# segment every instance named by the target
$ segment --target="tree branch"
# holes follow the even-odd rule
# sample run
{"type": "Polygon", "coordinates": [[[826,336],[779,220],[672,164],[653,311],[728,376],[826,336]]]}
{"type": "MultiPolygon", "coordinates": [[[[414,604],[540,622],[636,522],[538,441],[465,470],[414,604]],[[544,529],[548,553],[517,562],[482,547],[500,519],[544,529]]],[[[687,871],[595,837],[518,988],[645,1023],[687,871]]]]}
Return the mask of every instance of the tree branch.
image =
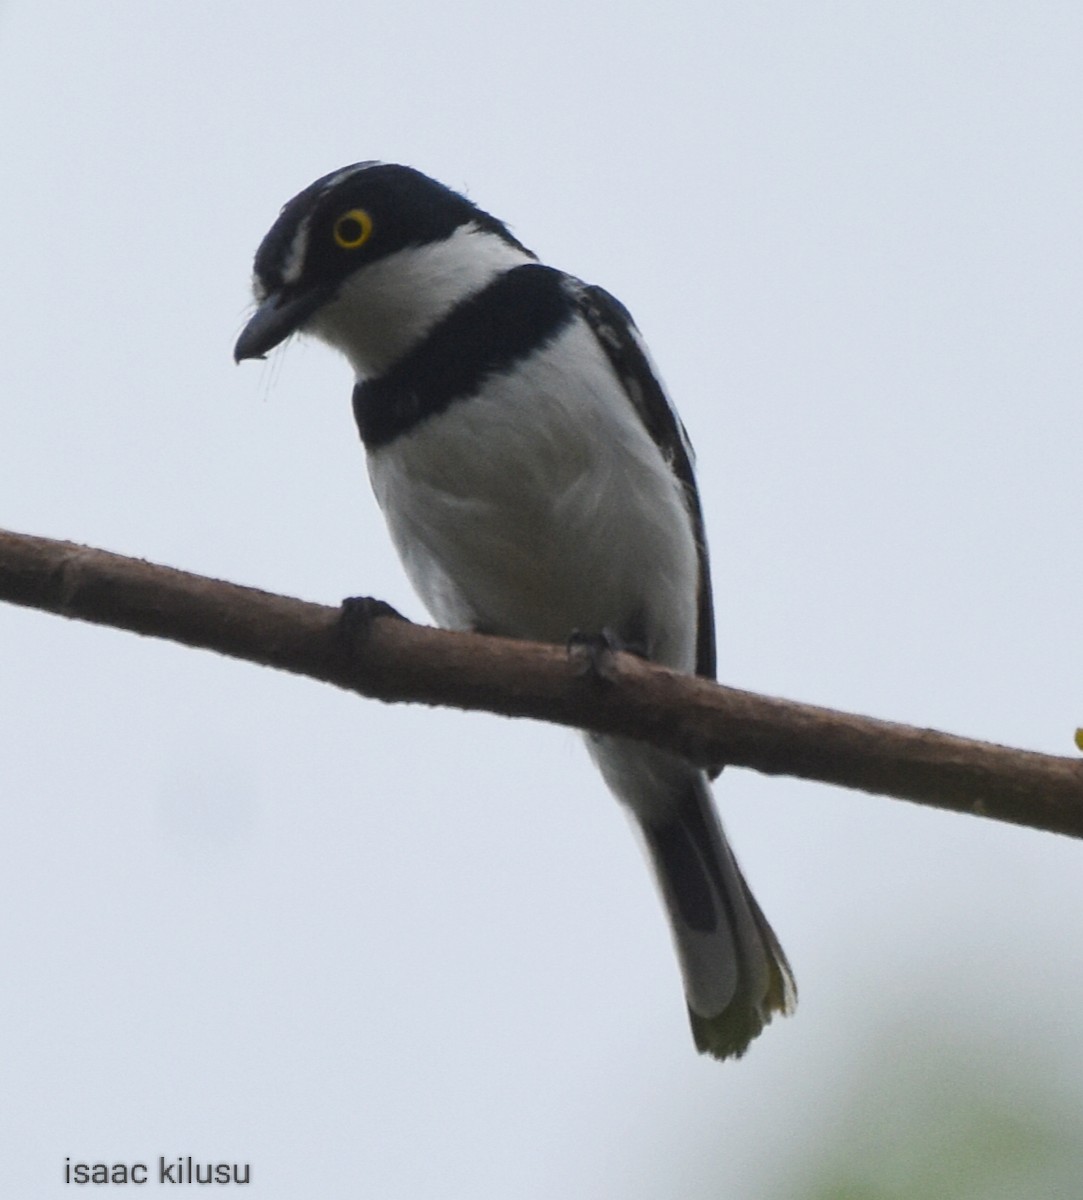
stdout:
{"type": "Polygon", "coordinates": [[[604,680],[580,667],[564,648],[425,627],[390,617],[375,617],[361,637],[348,632],[339,610],[212,579],[74,544],[0,531],[0,599],[205,649],[303,675],[386,702],[405,701],[539,719],[597,732],[633,736],[679,753],[705,766],[721,763],[834,784],[1054,832],[1083,837],[1083,760],[1013,749],[736,690],[657,667],[625,654],[616,654],[604,680]]]}

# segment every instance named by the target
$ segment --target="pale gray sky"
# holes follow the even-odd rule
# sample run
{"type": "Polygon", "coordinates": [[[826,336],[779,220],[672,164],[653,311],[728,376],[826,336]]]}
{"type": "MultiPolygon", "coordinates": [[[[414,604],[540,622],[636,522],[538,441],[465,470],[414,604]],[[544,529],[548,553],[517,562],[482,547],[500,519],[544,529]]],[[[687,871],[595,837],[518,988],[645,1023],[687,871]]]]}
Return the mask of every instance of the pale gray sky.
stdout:
{"type": "MultiPolygon", "coordinates": [[[[282,203],[319,174],[367,157],[405,161],[469,192],[550,262],[611,288],[635,313],[695,441],[715,573],[722,679],[735,685],[1064,754],[1083,715],[1081,568],[1083,8],[1073,3],[508,3],[9,1],[0,10],[0,135],[4,143],[0,523],[330,603],[352,593],[379,595],[420,619],[368,490],[343,362],[315,344],[294,344],[265,366],[233,367],[230,350],[247,310],[251,254],[282,203]]],[[[866,1048],[902,1013],[922,1014],[917,1044],[964,1028],[997,1055],[1083,1092],[1083,873],[1079,843],[804,784],[729,771],[717,790],[739,856],[794,965],[802,995],[797,1017],[772,1027],[740,1063],[720,1065],[694,1055],[662,914],[632,836],[570,732],[473,716],[383,707],[232,661],[0,606],[0,1141],[7,1195],[61,1197],[64,1158],[131,1160],[173,1155],[252,1162],[254,1196],[702,1199],[782,1196],[792,1164],[812,1161],[866,1048]]],[[[915,1045],[902,1038],[882,1060],[885,1083],[915,1045]]]]}

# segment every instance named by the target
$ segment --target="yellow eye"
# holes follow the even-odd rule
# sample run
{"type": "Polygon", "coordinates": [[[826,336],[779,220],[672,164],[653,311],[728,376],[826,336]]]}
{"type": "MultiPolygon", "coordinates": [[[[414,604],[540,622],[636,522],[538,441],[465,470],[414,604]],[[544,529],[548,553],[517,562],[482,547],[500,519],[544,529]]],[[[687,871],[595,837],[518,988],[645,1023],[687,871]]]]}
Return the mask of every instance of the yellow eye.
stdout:
{"type": "Polygon", "coordinates": [[[333,229],[334,240],[339,247],[352,250],[358,248],[368,240],[373,231],[373,220],[365,210],[355,208],[345,213],[336,220],[333,229]]]}

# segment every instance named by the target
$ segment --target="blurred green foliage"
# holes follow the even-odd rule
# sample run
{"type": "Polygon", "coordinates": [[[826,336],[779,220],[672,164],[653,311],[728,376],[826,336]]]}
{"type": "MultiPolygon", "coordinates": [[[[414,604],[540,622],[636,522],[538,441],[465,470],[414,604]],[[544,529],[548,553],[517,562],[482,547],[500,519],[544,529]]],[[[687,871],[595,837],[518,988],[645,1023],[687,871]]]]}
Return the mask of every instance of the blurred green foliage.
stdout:
{"type": "Polygon", "coordinates": [[[794,1171],[786,1200],[1080,1200],[1083,1196],[1083,1119],[1079,1081],[1065,1080],[1050,1047],[1025,1047],[1006,1029],[1003,1043],[988,1043],[926,1021],[891,1031],[869,1047],[849,1094],[834,1099],[822,1117],[826,1125],[812,1157],[794,1171]]]}

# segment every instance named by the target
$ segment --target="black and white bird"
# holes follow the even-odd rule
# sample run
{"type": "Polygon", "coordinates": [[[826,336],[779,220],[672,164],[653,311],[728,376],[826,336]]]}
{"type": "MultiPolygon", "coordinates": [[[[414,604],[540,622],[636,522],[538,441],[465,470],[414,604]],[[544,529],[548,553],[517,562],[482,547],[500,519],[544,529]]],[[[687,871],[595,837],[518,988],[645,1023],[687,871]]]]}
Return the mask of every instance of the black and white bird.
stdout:
{"type": "MultiPolygon", "coordinates": [[[[434,618],[445,627],[564,644],[574,635],[598,635],[670,668],[715,677],[714,617],[703,522],[688,438],[626,309],[607,292],[540,263],[506,226],[458,193],[406,166],[363,161],[316,180],[286,204],[255,255],[254,292],[258,306],[235,346],[236,361],[263,356],[295,331],[314,335],[344,353],[356,375],[353,405],[373,488],[408,576],[434,618]]],[[[738,869],[715,812],[707,773],[677,757],[628,739],[591,735],[587,745],[606,782],[640,826],[670,918],[696,1046],[720,1058],[740,1055],[774,1014],[791,1012],[796,992],[786,957],[738,869]]]]}

